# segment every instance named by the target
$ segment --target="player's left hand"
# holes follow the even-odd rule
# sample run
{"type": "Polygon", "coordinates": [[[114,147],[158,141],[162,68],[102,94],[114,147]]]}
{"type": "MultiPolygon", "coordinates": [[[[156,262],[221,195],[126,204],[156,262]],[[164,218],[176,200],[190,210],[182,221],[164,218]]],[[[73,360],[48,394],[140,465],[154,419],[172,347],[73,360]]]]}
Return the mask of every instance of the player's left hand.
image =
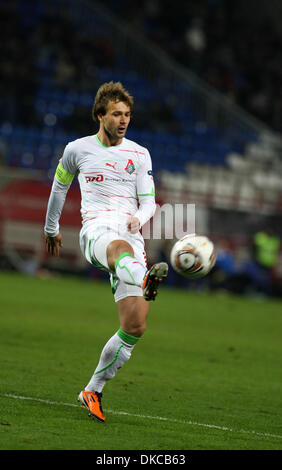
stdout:
{"type": "Polygon", "coordinates": [[[62,236],[59,232],[55,237],[45,236],[46,247],[49,254],[53,255],[51,256],[59,257],[60,255],[60,248],[63,246],[62,241],[62,236]]]}
{"type": "Polygon", "coordinates": [[[127,227],[129,232],[133,234],[138,233],[138,232],[140,229],[140,222],[138,218],[133,216],[134,217],[130,217],[127,221],[127,227]]]}

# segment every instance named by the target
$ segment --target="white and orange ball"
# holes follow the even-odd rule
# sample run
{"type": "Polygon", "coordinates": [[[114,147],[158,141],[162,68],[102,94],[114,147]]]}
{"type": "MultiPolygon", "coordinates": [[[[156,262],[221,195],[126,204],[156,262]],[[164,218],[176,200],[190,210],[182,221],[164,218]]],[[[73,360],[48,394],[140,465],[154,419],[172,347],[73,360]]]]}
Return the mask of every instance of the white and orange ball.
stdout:
{"type": "Polygon", "coordinates": [[[170,259],[173,269],[179,274],[187,278],[195,279],[204,277],[210,272],[214,265],[216,260],[216,251],[213,242],[208,237],[199,235],[190,235],[188,234],[175,242],[170,254],[170,259]]]}

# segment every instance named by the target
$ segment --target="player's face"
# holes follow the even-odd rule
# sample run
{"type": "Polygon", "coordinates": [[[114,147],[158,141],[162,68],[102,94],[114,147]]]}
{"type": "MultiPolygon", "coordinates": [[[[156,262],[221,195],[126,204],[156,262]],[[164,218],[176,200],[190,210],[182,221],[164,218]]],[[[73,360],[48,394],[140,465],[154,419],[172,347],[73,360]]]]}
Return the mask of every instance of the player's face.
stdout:
{"type": "Polygon", "coordinates": [[[130,121],[130,110],[129,106],[125,103],[120,101],[118,102],[109,101],[106,114],[100,118],[103,125],[105,131],[111,141],[118,141],[122,139],[125,135],[130,121]]]}

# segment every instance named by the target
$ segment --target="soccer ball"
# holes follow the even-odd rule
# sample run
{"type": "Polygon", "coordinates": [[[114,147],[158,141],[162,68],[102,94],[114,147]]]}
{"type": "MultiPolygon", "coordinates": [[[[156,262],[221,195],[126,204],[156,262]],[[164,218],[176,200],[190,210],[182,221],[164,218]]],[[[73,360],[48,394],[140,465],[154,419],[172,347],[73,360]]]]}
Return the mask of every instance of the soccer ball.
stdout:
{"type": "Polygon", "coordinates": [[[172,248],[170,255],[171,264],[174,270],[181,275],[187,278],[195,279],[196,278],[201,278],[207,275],[215,264],[216,256],[214,245],[208,237],[197,235],[186,235],[177,241],[172,248]]]}

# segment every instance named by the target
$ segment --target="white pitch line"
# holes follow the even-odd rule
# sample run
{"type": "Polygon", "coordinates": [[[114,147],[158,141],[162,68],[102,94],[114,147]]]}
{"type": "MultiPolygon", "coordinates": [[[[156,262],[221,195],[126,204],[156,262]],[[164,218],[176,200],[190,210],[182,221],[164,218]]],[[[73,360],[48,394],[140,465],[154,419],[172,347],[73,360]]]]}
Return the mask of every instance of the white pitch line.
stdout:
{"type": "MultiPolygon", "coordinates": [[[[105,409],[105,412],[118,415],[123,415],[145,419],[149,419],[154,420],[171,422],[181,424],[210,428],[229,432],[250,434],[262,437],[269,437],[273,438],[282,439],[282,435],[277,435],[273,434],[254,431],[250,430],[238,429],[238,430],[222,426],[210,424],[201,423],[192,421],[179,420],[171,418],[156,416],[144,415],[120,411],[105,409]]],[[[74,407],[80,407],[80,405],[73,404],[71,403],[59,402],[40,398],[23,396],[11,394],[4,394],[3,396],[10,398],[25,400],[35,401],[47,404],[56,405],[60,405],[74,407]]]]}

